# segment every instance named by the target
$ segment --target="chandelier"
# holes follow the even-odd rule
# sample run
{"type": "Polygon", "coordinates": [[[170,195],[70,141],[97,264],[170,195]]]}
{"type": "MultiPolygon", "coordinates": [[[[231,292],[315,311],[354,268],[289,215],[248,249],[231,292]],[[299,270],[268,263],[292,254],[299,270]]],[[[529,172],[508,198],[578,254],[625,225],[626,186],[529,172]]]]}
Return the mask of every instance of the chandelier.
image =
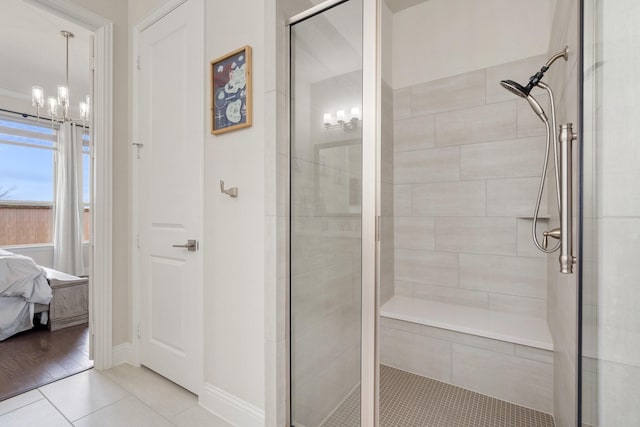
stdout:
{"type": "MultiPolygon", "coordinates": [[[[57,97],[53,96],[47,97],[46,104],[51,119],[52,125],[55,118],[61,119],[63,122],[71,120],[69,113],[69,106],[70,102],[69,93],[69,39],[74,37],[74,34],[69,31],[63,30],[59,33],[65,38],[66,46],[66,65],[65,84],[57,85],[57,97]]],[[[36,109],[38,121],[40,117],[40,111],[45,105],[45,94],[44,89],[40,86],[32,86],[32,104],[36,109]]],[[[90,98],[88,94],[84,100],[79,102],[79,111],[83,126],[85,122],[89,119],[90,109],[90,98]]]]}

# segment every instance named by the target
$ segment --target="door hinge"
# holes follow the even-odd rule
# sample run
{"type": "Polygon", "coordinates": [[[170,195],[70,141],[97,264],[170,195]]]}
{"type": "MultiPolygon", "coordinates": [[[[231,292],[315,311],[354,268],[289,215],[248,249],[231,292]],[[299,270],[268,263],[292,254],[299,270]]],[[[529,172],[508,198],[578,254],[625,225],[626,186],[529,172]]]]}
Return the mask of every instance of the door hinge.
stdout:
{"type": "Polygon", "coordinates": [[[137,248],[140,248],[140,237],[138,232],[136,235],[136,244],[137,248]]]}
{"type": "Polygon", "coordinates": [[[139,54],[137,57],[137,69],[140,70],[141,70],[141,58],[139,54]]]}
{"type": "Polygon", "coordinates": [[[141,339],[140,327],[140,323],[137,323],[137,332],[136,330],[137,338],[140,339],[141,339]]]}
{"type": "Polygon", "coordinates": [[[381,222],[381,218],[380,216],[376,216],[375,233],[376,236],[375,237],[377,242],[381,241],[380,240],[380,236],[381,232],[380,233],[381,222]]]}
{"type": "Polygon", "coordinates": [[[132,146],[136,147],[137,149],[137,159],[139,159],[141,158],[140,153],[141,148],[145,145],[144,144],[137,142],[132,142],[132,146]]]}

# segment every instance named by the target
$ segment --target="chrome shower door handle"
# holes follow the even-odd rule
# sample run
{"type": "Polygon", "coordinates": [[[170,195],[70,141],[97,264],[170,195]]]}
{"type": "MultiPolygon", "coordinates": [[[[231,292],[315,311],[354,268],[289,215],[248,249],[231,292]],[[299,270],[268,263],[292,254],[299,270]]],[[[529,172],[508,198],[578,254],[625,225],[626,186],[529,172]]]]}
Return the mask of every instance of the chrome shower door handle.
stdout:
{"type": "Polygon", "coordinates": [[[197,251],[198,247],[198,242],[195,240],[191,240],[191,239],[187,241],[187,244],[179,245],[181,244],[176,244],[172,245],[172,247],[177,248],[186,248],[188,251],[193,252],[197,251]]]}

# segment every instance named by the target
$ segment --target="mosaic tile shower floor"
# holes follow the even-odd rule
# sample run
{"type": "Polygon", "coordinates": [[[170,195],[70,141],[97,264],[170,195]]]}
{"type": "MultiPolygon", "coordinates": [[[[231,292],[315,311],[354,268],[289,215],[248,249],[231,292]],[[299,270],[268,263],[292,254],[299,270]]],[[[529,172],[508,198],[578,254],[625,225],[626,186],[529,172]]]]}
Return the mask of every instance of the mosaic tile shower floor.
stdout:
{"type": "MultiPolygon", "coordinates": [[[[381,394],[380,427],[415,427],[422,426],[445,427],[554,427],[554,422],[551,415],[494,398],[455,386],[383,365],[380,374],[381,394]]],[[[323,423],[322,427],[359,427],[359,389],[356,389],[330,417],[323,423]]]]}

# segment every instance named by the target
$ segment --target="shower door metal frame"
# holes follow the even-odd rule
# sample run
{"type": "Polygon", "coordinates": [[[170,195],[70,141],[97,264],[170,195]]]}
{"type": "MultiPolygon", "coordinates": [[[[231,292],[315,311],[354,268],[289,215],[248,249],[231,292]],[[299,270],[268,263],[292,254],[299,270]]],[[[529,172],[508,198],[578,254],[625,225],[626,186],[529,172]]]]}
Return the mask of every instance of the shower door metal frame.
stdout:
{"type": "MultiPolygon", "coordinates": [[[[378,427],[379,401],[379,360],[378,353],[379,281],[379,229],[380,225],[381,117],[381,65],[380,56],[381,0],[363,0],[362,33],[363,76],[362,83],[362,195],[361,232],[361,369],[360,422],[361,426],[378,427]]],[[[327,0],[290,18],[286,23],[286,47],[289,54],[287,65],[287,79],[291,85],[291,26],[324,12],[350,0],[327,0]]],[[[286,106],[289,133],[291,128],[291,91],[286,95],[286,106]]],[[[291,411],[291,375],[289,375],[287,398],[287,408],[290,417],[291,411]]],[[[290,370],[291,362],[289,354],[288,365],[290,370]]],[[[289,320],[292,309],[289,305],[289,320]]]]}
{"type": "Polygon", "coordinates": [[[363,147],[362,244],[362,288],[361,405],[361,425],[378,427],[379,423],[379,313],[380,244],[381,226],[380,222],[381,214],[381,41],[381,20],[382,0],[365,0],[363,6],[363,147]]]}

